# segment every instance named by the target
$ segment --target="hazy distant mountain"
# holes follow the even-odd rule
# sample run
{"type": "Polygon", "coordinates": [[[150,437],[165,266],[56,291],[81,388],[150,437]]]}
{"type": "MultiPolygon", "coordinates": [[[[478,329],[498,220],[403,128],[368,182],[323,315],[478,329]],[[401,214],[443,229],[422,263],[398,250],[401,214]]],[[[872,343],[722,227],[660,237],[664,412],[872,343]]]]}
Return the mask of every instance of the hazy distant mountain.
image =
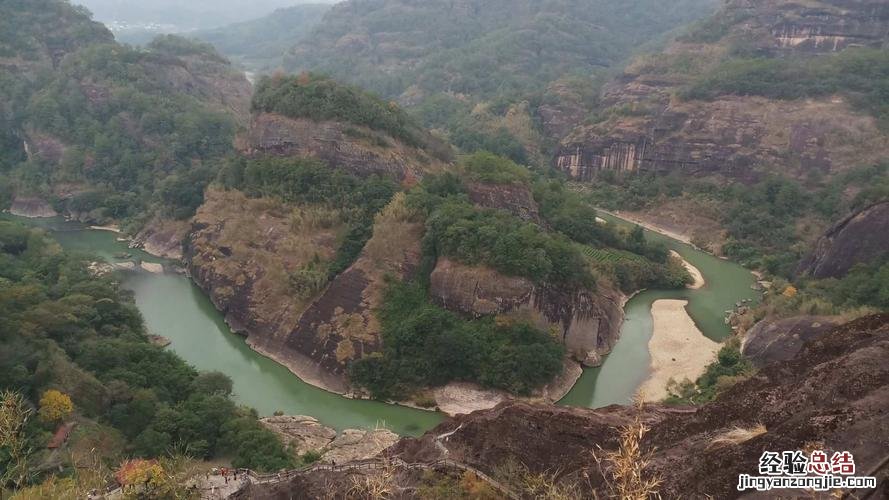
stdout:
{"type": "Polygon", "coordinates": [[[212,44],[222,53],[251,71],[259,72],[277,69],[281,64],[284,53],[301,41],[321,20],[323,16],[330,8],[330,4],[304,4],[291,7],[278,9],[266,16],[217,28],[190,33],[190,36],[206,41],[212,44]]]}
{"type": "MultiPolygon", "coordinates": [[[[190,0],[186,2],[179,0],[72,0],[72,3],[83,5],[93,12],[95,19],[108,25],[120,41],[131,43],[145,43],[158,34],[165,33],[179,33],[202,29],[214,28],[265,16],[279,8],[288,7],[309,2],[302,0],[254,0],[250,2],[235,0],[190,0]]],[[[311,3],[334,3],[333,0],[311,0],[311,3]]]]}

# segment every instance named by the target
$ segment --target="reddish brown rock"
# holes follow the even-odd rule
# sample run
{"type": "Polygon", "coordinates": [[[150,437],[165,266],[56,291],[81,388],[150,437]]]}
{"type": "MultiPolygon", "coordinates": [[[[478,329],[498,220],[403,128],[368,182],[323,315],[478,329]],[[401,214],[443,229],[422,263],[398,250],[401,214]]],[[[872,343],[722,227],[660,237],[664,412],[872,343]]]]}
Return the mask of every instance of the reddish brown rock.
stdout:
{"type": "Polygon", "coordinates": [[[625,298],[619,292],[603,288],[595,291],[579,290],[568,292],[535,285],[526,278],[505,276],[491,269],[477,266],[469,266],[441,257],[430,277],[430,292],[434,301],[448,309],[477,317],[503,314],[525,319],[546,331],[552,331],[564,343],[569,354],[578,361],[590,365],[598,365],[599,355],[609,352],[618,339],[623,316],[622,307],[625,298]]]}
{"type": "Polygon", "coordinates": [[[360,127],[333,122],[316,122],[306,119],[293,119],[271,113],[264,113],[253,117],[248,131],[239,141],[240,148],[246,155],[266,155],[316,158],[323,161],[331,167],[341,169],[362,177],[374,174],[385,175],[401,180],[421,178],[424,173],[441,170],[445,165],[422,150],[407,146],[381,133],[360,127]]]}

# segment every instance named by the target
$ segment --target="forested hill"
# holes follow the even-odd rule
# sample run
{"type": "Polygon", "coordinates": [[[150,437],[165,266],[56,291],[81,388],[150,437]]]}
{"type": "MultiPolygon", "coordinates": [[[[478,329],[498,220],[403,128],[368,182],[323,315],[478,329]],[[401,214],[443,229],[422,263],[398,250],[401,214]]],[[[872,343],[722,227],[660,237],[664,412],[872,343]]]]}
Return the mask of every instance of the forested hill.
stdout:
{"type": "Polygon", "coordinates": [[[87,11],[60,0],[3,1],[0,42],[0,204],[5,209],[15,197],[39,197],[62,209],[95,222],[112,219],[136,222],[158,207],[172,215],[193,210],[201,201],[203,189],[210,177],[206,162],[229,152],[238,123],[246,119],[251,91],[248,81],[209,45],[170,36],[157,39],[144,50],[116,44],[107,29],[91,20],[87,11]]]}
{"type": "Polygon", "coordinates": [[[3,0],[0,4],[2,11],[0,18],[0,67],[7,71],[11,68],[39,63],[57,63],[66,54],[93,43],[108,43],[113,41],[113,36],[102,24],[92,21],[85,9],[70,6],[67,2],[62,2],[51,0],[3,0]]]}
{"type": "Polygon", "coordinates": [[[330,5],[313,3],[278,9],[265,17],[192,33],[189,35],[212,44],[220,51],[237,63],[252,71],[271,71],[277,69],[282,63],[284,54],[304,39],[321,20],[324,14],[330,9],[330,5]]]}
{"type": "Polygon", "coordinates": [[[285,56],[284,69],[293,72],[308,70],[328,74],[338,80],[353,83],[411,107],[423,118],[427,126],[445,128],[454,143],[466,150],[487,149],[524,161],[539,151],[541,139],[532,125],[535,108],[546,95],[568,93],[583,107],[585,98],[591,96],[594,79],[622,61],[635,49],[669,31],[712,11],[717,0],[683,0],[667,2],[656,0],[636,0],[621,2],[598,0],[471,0],[449,1],[374,0],[343,2],[334,6],[315,29],[285,56]]]}

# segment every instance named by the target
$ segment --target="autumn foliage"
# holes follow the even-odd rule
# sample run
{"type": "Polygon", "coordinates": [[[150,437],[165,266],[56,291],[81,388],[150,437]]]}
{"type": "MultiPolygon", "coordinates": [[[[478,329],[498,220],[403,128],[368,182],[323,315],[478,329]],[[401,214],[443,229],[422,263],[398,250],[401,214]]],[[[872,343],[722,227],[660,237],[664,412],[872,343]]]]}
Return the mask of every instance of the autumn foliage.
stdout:
{"type": "Polygon", "coordinates": [[[42,421],[53,424],[61,422],[73,412],[74,406],[70,397],[60,391],[51,389],[44,392],[39,402],[39,415],[42,421]]]}

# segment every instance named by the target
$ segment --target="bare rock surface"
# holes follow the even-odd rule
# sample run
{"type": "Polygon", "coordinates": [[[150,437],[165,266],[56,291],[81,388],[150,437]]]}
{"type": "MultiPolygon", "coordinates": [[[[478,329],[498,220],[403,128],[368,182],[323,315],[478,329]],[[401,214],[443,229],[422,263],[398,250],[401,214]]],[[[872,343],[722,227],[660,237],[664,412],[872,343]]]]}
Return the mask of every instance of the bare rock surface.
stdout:
{"type": "Polygon", "coordinates": [[[795,357],[807,342],[831,331],[838,326],[836,318],[818,316],[800,316],[784,319],[765,319],[757,323],[745,333],[742,343],[741,352],[757,366],[761,367],[774,362],[786,361],[795,357]]]}
{"type": "Polygon", "coordinates": [[[818,240],[812,253],[801,262],[798,271],[816,278],[838,278],[844,276],[854,265],[862,263],[866,264],[883,257],[889,252],[889,200],[860,209],[838,222],[818,240]]]}
{"type": "Polygon", "coordinates": [[[430,290],[433,300],[448,309],[473,316],[506,314],[528,320],[545,331],[553,331],[565,345],[568,352],[577,361],[594,363],[598,356],[609,352],[618,339],[623,317],[622,307],[624,298],[619,292],[602,287],[595,292],[584,290],[565,292],[538,287],[526,278],[505,276],[491,269],[478,266],[468,266],[446,258],[440,258],[430,278],[430,290]]]}
{"type": "Polygon", "coordinates": [[[321,454],[321,461],[331,463],[345,463],[372,458],[392,445],[399,439],[397,435],[386,429],[361,430],[357,429],[347,429],[338,434],[334,429],[323,425],[315,418],[307,416],[274,416],[261,419],[262,424],[280,436],[286,445],[297,455],[302,455],[308,452],[317,452],[321,454]]]}
{"type": "Polygon", "coordinates": [[[11,204],[9,211],[12,215],[31,218],[45,218],[58,216],[58,214],[49,203],[42,199],[34,197],[16,197],[11,204]]]}

